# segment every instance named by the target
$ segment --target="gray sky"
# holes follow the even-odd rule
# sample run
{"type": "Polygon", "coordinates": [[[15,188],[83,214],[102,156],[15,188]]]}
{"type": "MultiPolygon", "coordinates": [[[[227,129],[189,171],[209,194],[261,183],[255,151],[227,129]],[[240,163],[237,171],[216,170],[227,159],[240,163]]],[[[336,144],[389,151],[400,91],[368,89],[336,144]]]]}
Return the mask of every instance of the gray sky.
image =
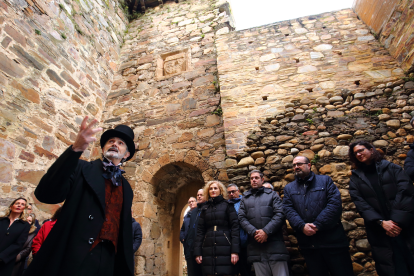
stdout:
{"type": "Polygon", "coordinates": [[[285,20],[298,18],[304,16],[339,10],[352,7],[354,0],[275,0],[229,0],[234,18],[236,22],[236,30],[240,30],[268,24],[285,20]]]}

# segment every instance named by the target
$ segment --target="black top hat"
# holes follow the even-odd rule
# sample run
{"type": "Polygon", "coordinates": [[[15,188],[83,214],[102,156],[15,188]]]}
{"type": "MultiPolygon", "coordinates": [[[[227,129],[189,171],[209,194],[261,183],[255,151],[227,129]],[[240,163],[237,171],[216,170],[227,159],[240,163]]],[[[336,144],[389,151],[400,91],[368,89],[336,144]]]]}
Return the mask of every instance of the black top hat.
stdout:
{"type": "Polygon", "coordinates": [[[129,153],[130,151],[130,155],[126,160],[126,161],[130,160],[134,155],[135,153],[134,134],[133,130],[129,127],[125,125],[119,125],[114,128],[115,129],[110,129],[104,132],[100,139],[100,144],[102,149],[103,147],[110,138],[116,137],[121,139],[124,140],[128,148],[129,153]]]}

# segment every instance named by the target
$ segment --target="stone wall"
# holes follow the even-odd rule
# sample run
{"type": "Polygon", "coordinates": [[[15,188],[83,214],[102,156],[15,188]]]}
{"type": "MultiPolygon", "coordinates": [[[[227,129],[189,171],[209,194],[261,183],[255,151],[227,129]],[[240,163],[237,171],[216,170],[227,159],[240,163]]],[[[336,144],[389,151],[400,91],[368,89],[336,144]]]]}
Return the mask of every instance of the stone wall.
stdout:
{"type": "MultiPolygon", "coordinates": [[[[175,234],[181,223],[179,216],[188,199],[179,197],[180,190],[194,189],[188,196],[194,196],[205,181],[215,179],[228,180],[224,165],[225,153],[225,144],[220,105],[220,95],[217,83],[217,60],[215,44],[216,36],[221,33],[228,32],[231,27],[224,7],[215,0],[193,0],[178,3],[168,1],[161,7],[147,9],[145,15],[130,23],[121,54],[121,65],[115,77],[102,117],[105,128],[110,128],[119,124],[127,124],[134,129],[137,146],[136,157],[126,164],[127,177],[135,192],[133,207],[133,213],[143,228],[143,244],[136,255],[136,274],[178,275],[177,269],[178,263],[179,238],[175,234]],[[178,213],[178,220],[173,220],[178,213]]],[[[100,149],[96,148],[92,153],[93,157],[100,157],[100,149]]]]}
{"type": "MultiPolygon", "coordinates": [[[[408,114],[414,110],[414,81],[406,82],[402,80],[381,84],[366,91],[352,91],[345,89],[341,95],[330,97],[322,97],[306,102],[293,100],[284,106],[286,110],[268,118],[259,120],[259,131],[255,131],[249,134],[244,152],[226,159],[230,181],[248,189],[249,183],[248,172],[254,169],[263,171],[266,181],[270,181],[283,197],[283,188],[290,182],[294,180],[292,162],[295,156],[306,156],[311,160],[313,173],[329,175],[333,179],[341,194],[343,210],[342,217],[342,222],[350,241],[350,251],[353,262],[354,272],[358,275],[376,275],[369,243],[366,238],[364,223],[350,197],[348,188],[351,171],[350,163],[347,156],[350,143],[362,139],[373,143],[380,152],[384,153],[387,160],[402,166],[410,145],[414,140],[414,131],[409,122],[412,116],[408,114]]],[[[289,235],[286,243],[291,254],[294,275],[305,275],[304,260],[298,249],[295,234],[288,224],[289,235]]]]}
{"type": "Polygon", "coordinates": [[[283,110],[286,103],[293,99],[303,99],[306,103],[322,95],[336,95],[343,89],[350,89],[357,92],[379,83],[395,80],[403,74],[397,63],[372,35],[365,24],[349,9],[336,12],[305,17],[232,33],[223,36],[217,39],[218,67],[221,92],[227,154],[233,156],[244,149],[248,131],[258,127],[257,119],[272,115],[277,111],[283,110]]]}
{"type": "Polygon", "coordinates": [[[402,69],[406,71],[413,71],[414,51],[414,40],[412,36],[414,19],[414,5],[412,1],[408,0],[376,1],[370,0],[356,0],[354,4],[354,10],[358,15],[369,27],[379,40],[390,53],[400,64],[402,69]]]}
{"type": "MultiPolygon", "coordinates": [[[[73,142],[82,118],[87,115],[91,118],[100,119],[116,68],[127,20],[117,1],[109,0],[46,1],[42,0],[27,1],[21,0],[10,1],[0,0],[0,7],[0,93],[0,192],[0,211],[4,211],[13,198],[23,196],[35,202],[35,210],[41,219],[50,215],[42,211],[53,212],[55,207],[42,204],[35,199],[32,193],[45,171],[66,148],[73,142]]],[[[83,157],[89,158],[88,150],[83,157]]]]}

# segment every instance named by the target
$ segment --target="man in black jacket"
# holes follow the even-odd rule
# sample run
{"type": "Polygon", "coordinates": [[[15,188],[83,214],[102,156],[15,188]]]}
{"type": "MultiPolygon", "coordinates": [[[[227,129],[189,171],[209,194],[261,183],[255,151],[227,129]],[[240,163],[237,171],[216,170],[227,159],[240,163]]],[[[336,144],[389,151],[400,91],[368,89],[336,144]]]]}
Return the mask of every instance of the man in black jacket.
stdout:
{"type": "Polygon", "coordinates": [[[104,158],[89,162],[80,159],[82,154],[87,148],[90,143],[96,141],[95,134],[103,129],[92,127],[98,122],[94,119],[88,126],[87,121],[89,117],[85,117],[81,124],[79,132],[73,144],[59,157],[42,178],[35,191],[35,195],[39,201],[49,204],[56,204],[65,201],[59,219],[53,228],[26,272],[26,276],[74,276],[94,275],[107,276],[114,276],[119,275],[130,276],[134,274],[133,263],[132,220],[131,211],[133,192],[129,183],[122,175],[123,171],[120,167],[122,163],[131,159],[135,152],[134,135],[133,130],[128,126],[120,125],[103,133],[100,142],[104,158]]]}
{"type": "Polygon", "coordinates": [[[239,216],[240,225],[246,232],[249,235],[247,248],[248,262],[253,264],[257,276],[289,276],[287,261],[289,260],[289,254],[285,246],[283,237],[282,228],[285,218],[280,197],[271,189],[262,187],[264,180],[262,171],[252,170],[250,174],[251,189],[244,193],[241,203],[238,216],[239,216]]]}
{"type": "Polygon", "coordinates": [[[197,201],[195,197],[190,197],[188,201],[188,204],[190,209],[184,217],[182,226],[180,232],[180,241],[183,245],[184,249],[184,253],[187,264],[187,268],[190,266],[191,268],[191,263],[189,266],[188,262],[194,262],[194,259],[191,253],[191,251],[186,241],[188,236],[188,232],[190,227],[191,213],[191,211],[195,209],[197,206],[197,201]]]}
{"type": "Polygon", "coordinates": [[[199,189],[197,193],[197,207],[190,211],[191,212],[190,216],[189,227],[187,234],[187,238],[184,241],[184,248],[188,248],[188,257],[186,253],[187,268],[188,276],[202,276],[202,266],[196,262],[194,254],[194,243],[196,238],[197,232],[198,221],[200,216],[201,211],[201,207],[205,204],[205,198],[203,194],[203,189],[199,189]]]}
{"type": "Polygon", "coordinates": [[[288,184],[284,189],[284,195],[283,204],[285,212],[291,226],[296,232],[299,245],[301,252],[305,259],[310,276],[327,276],[331,275],[344,276],[353,276],[353,269],[351,259],[348,250],[348,241],[343,227],[341,222],[342,204],[340,192],[329,176],[321,175],[315,175],[311,170],[311,165],[308,158],[303,156],[298,156],[293,161],[293,166],[296,177],[295,181],[288,184]]]}

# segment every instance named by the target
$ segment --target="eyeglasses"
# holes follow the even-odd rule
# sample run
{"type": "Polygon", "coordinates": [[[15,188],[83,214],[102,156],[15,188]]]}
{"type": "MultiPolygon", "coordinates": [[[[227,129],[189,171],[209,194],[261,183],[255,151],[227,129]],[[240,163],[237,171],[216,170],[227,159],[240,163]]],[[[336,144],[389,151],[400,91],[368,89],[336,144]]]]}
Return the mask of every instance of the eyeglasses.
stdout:
{"type": "Polygon", "coordinates": [[[299,167],[304,165],[305,164],[310,164],[308,163],[296,163],[292,164],[293,166],[294,167],[299,167]]]}
{"type": "Polygon", "coordinates": [[[227,194],[233,194],[234,192],[234,194],[239,190],[232,190],[227,192],[229,193],[227,194]]]}
{"type": "Polygon", "coordinates": [[[355,155],[359,153],[361,153],[366,150],[368,149],[366,148],[362,148],[364,149],[355,150],[354,153],[355,155]]]}

